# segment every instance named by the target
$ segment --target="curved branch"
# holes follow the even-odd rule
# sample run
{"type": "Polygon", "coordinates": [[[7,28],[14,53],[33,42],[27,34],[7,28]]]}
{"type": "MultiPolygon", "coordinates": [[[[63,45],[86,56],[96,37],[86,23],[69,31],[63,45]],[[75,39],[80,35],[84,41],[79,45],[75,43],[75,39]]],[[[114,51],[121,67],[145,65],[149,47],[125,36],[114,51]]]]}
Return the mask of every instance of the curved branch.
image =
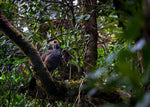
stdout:
{"type": "MultiPolygon", "coordinates": [[[[14,27],[12,25],[7,19],[4,15],[0,9],[0,30],[16,44],[24,54],[28,57],[31,62],[33,66],[33,68],[35,72],[36,77],[40,80],[43,86],[48,94],[49,95],[58,95],[62,94],[57,85],[56,82],[55,82],[51,79],[49,74],[46,70],[46,68],[41,59],[39,54],[32,44],[25,38],[21,32],[20,32],[14,27]]],[[[64,88],[62,89],[67,89],[62,85],[59,86],[64,88]]],[[[63,92],[63,95],[65,95],[65,92],[63,92]]]]}

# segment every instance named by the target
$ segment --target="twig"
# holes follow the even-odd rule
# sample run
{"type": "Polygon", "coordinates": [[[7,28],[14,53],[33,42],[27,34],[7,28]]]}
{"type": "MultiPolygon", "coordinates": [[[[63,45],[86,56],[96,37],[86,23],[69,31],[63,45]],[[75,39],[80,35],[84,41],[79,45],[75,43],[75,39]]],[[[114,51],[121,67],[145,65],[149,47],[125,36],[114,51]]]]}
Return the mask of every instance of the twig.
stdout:
{"type": "Polygon", "coordinates": [[[84,81],[83,79],[80,84],[78,95],[73,105],[73,107],[75,107],[75,103],[77,102],[77,107],[79,107],[80,99],[81,88],[83,84],[83,80],[84,81]]]}
{"type": "Polygon", "coordinates": [[[34,102],[34,106],[32,107],[36,107],[36,101],[38,93],[38,89],[37,88],[36,96],[34,102]]]}
{"type": "Polygon", "coordinates": [[[69,61],[70,68],[69,73],[69,80],[71,80],[71,61],[69,61]]]}

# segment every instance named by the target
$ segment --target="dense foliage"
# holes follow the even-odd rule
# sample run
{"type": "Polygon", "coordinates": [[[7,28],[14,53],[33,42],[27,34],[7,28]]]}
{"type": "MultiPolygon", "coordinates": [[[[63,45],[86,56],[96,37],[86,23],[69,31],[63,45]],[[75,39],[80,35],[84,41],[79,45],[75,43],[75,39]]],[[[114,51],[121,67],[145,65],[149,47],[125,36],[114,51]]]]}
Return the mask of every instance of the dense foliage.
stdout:
{"type": "MultiPolygon", "coordinates": [[[[150,72],[149,73],[150,60],[149,39],[150,35],[148,31],[149,29],[149,14],[147,15],[146,5],[140,0],[135,1],[133,0],[113,0],[97,0],[96,11],[98,39],[97,44],[98,50],[97,48],[98,56],[94,71],[88,72],[84,71],[83,73],[85,57],[87,49],[87,46],[90,35],[85,33],[85,27],[84,23],[90,18],[90,14],[93,10],[88,13],[84,11],[82,2],[73,2],[65,0],[52,1],[50,0],[35,0],[30,1],[10,0],[4,0],[1,4],[1,9],[10,22],[30,40],[34,45],[41,55],[51,46],[50,40],[54,39],[58,40],[61,45],[61,47],[64,52],[68,52],[69,56],[65,61],[66,68],[59,68],[51,75],[58,80],[69,81],[73,81],[81,79],[87,79],[88,83],[85,87],[91,89],[87,95],[91,96],[96,93],[98,89],[105,87],[111,91],[112,88],[117,90],[122,91],[128,95],[122,102],[115,104],[104,101],[103,106],[127,106],[146,107],[150,106],[149,98],[150,98],[149,86],[150,72]],[[72,75],[70,75],[70,67],[71,71],[72,75]]],[[[28,86],[32,73],[32,67],[28,60],[14,44],[0,32],[0,105],[5,106],[49,106],[51,105],[47,99],[35,99],[25,94],[18,93],[22,86],[28,86]]],[[[78,104],[74,99],[74,103],[68,103],[61,101],[55,101],[53,106],[72,106],[78,104]]],[[[94,107],[94,102],[86,101],[91,103],[94,107]]],[[[89,6],[90,8],[90,1],[89,6]]]]}

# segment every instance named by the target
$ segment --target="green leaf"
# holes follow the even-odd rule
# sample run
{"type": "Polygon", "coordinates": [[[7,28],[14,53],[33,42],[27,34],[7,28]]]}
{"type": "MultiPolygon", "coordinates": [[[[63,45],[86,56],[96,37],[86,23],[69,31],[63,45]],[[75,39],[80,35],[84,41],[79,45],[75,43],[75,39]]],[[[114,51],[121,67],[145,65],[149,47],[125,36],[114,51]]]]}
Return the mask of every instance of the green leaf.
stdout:
{"type": "Polygon", "coordinates": [[[1,80],[5,80],[6,78],[4,74],[2,72],[0,79],[1,80]]]}

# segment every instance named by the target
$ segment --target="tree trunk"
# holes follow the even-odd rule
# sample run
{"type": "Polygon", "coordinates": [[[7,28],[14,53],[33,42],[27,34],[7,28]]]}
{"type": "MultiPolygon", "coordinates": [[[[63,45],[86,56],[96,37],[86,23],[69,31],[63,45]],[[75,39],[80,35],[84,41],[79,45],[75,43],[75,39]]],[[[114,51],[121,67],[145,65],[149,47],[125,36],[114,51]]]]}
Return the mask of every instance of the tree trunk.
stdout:
{"type": "Polygon", "coordinates": [[[90,35],[89,38],[88,42],[87,43],[87,49],[84,65],[86,73],[87,72],[91,72],[94,68],[96,64],[97,58],[97,40],[98,36],[97,27],[96,12],[97,0],[82,0],[81,4],[83,5],[83,9],[86,14],[90,15],[90,18],[86,21],[85,22],[85,33],[90,35]]]}

